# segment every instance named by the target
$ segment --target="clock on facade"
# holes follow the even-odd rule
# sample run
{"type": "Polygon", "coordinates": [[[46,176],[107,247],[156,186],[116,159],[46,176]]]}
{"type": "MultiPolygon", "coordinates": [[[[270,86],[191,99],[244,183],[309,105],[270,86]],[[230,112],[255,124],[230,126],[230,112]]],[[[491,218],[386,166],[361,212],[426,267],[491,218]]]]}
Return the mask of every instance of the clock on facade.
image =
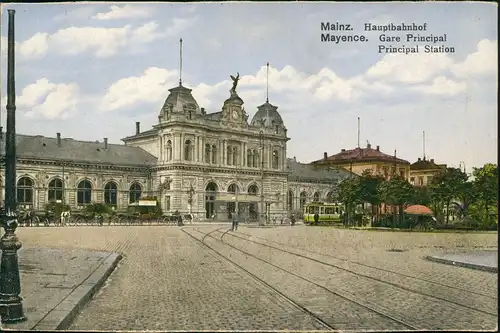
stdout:
{"type": "Polygon", "coordinates": [[[235,109],[232,113],[232,115],[235,120],[238,119],[238,115],[239,116],[237,111],[235,109]]]}

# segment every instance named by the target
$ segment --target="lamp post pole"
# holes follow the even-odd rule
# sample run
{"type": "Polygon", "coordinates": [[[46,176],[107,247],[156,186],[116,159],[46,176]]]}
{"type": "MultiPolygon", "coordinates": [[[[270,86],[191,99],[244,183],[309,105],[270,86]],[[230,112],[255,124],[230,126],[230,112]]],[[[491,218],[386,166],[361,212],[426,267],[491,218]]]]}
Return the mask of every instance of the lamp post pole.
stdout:
{"type": "Polygon", "coordinates": [[[261,192],[260,201],[260,212],[259,225],[265,225],[264,218],[265,217],[264,212],[263,212],[265,208],[267,214],[267,207],[264,207],[264,134],[262,130],[261,130],[259,134],[260,146],[260,151],[261,173],[261,184],[260,188],[261,192]]]}
{"type": "Polygon", "coordinates": [[[15,10],[8,10],[8,47],[7,88],[7,126],[5,156],[5,210],[1,215],[2,228],[6,231],[0,241],[0,247],[2,251],[1,257],[0,280],[0,313],[2,323],[13,323],[26,320],[23,310],[22,299],[19,295],[21,291],[18,258],[17,252],[22,246],[15,233],[18,224],[17,220],[16,193],[16,143],[15,120],[15,79],[14,68],[15,62],[14,57],[15,53],[14,24],[15,10]]]}

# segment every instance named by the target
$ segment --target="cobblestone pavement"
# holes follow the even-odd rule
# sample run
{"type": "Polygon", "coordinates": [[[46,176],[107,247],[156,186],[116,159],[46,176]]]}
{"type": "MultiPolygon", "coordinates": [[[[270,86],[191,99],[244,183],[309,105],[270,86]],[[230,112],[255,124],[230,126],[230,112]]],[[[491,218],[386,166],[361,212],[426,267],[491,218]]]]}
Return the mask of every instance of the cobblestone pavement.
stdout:
{"type": "MultiPolygon", "coordinates": [[[[394,286],[362,277],[354,277],[346,271],[268,248],[227,234],[224,238],[225,244],[220,241],[221,233],[214,231],[224,226],[209,226],[190,226],[183,229],[198,239],[213,231],[204,241],[225,256],[337,328],[366,329],[404,329],[403,325],[364,307],[367,303],[371,308],[389,314],[405,323],[424,323],[418,328],[493,329],[492,316],[462,307],[464,305],[488,312],[497,313],[497,275],[491,273],[444,265],[423,260],[423,256],[447,250],[497,249],[497,234],[436,234],[360,231],[299,226],[276,228],[241,228],[235,235],[286,249],[293,250],[343,268],[391,282],[394,286]],[[227,243],[270,262],[278,268],[231,248],[227,243]],[[307,278],[323,287],[314,287],[282,269],[307,278]],[[426,292],[459,304],[452,304],[421,294],[426,292]],[[465,293],[461,294],[456,288],[476,293],[473,299],[465,293]],[[359,304],[348,301],[341,295],[353,297],[359,304]],[[324,287],[338,292],[339,296],[326,291],[324,287]],[[401,289],[396,285],[405,285],[410,291],[401,289]]],[[[70,329],[77,330],[183,330],[292,329],[299,330],[326,329],[319,322],[270,288],[261,283],[185,234],[180,228],[159,226],[125,227],[21,228],[18,233],[24,247],[69,247],[121,253],[124,257],[106,285],[83,310],[70,329]]]]}

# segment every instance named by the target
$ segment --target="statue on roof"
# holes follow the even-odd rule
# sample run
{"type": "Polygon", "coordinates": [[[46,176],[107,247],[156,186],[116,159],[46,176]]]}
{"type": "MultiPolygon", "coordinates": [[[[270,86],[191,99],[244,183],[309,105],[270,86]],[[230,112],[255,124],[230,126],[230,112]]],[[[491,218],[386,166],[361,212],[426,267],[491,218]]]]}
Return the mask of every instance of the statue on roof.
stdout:
{"type": "Polygon", "coordinates": [[[237,95],[236,93],[236,89],[239,79],[239,74],[238,72],[236,77],[235,77],[231,75],[230,76],[233,81],[233,83],[232,87],[230,91],[231,95],[237,95]]]}

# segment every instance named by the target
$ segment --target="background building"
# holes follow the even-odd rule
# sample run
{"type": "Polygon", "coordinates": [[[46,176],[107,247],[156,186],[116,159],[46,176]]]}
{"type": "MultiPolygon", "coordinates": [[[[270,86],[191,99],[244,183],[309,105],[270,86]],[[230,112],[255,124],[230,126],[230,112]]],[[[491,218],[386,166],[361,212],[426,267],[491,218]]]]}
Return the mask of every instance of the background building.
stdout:
{"type": "Polygon", "coordinates": [[[424,157],[423,159],[419,158],[415,163],[411,164],[410,169],[410,183],[415,186],[421,187],[422,186],[426,186],[431,183],[433,177],[448,166],[445,164],[436,164],[433,159],[428,160],[424,157]]]}
{"type": "Polygon", "coordinates": [[[360,175],[366,171],[382,176],[386,179],[390,179],[391,176],[395,174],[399,175],[405,179],[408,179],[410,172],[410,163],[404,159],[396,158],[396,151],[393,156],[381,152],[378,145],[374,150],[368,142],[366,148],[360,148],[360,147],[350,150],[342,149],[340,153],[330,156],[325,151],[323,159],[312,162],[312,164],[320,166],[332,166],[344,168],[355,174],[360,175]]]}

